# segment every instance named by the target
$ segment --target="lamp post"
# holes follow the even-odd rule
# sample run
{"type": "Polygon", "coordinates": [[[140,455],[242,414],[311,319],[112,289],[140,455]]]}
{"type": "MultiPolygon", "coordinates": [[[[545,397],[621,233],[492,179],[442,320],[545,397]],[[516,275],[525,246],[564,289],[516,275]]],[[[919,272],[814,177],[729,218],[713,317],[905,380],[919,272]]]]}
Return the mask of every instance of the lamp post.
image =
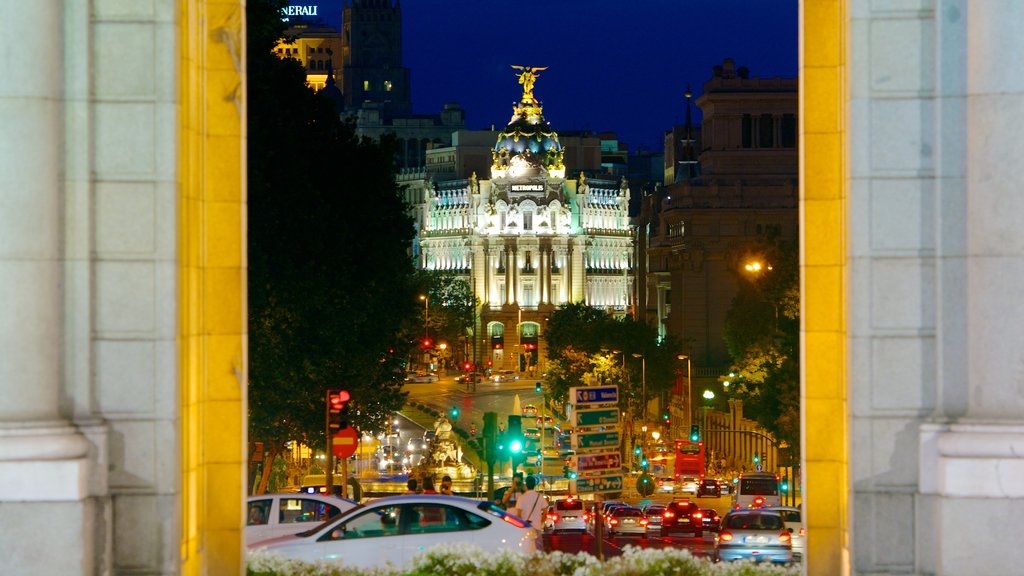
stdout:
{"type": "Polygon", "coordinates": [[[420,295],[419,298],[420,300],[424,301],[425,306],[424,327],[424,341],[426,342],[429,338],[428,326],[429,324],[429,295],[420,295]]]}
{"type": "Polygon", "coordinates": [[[642,422],[646,425],[648,409],[646,395],[646,371],[645,354],[639,353],[633,353],[631,356],[641,358],[642,362],[642,394],[641,398],[643,414],[642,422]]]}
{"type": "Polygon", "coordinates": [[[682,360],[686,359],[687,365],[687,396],[686,411],[687,419],[685,428],[689,428],[693,422],[692,386],[691,373],[691,360],[689,356],[685,354],[678,354],[677,359],[682,360]]]}

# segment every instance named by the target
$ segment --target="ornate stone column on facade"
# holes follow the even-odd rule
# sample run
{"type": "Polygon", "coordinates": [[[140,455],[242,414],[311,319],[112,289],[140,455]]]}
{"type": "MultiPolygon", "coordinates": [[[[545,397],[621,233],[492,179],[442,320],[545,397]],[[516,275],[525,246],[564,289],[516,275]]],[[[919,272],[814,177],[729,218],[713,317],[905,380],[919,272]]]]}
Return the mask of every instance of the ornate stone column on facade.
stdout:
{"type": "Polygon", "coordinates": [[[502,304],[505,305],[512,303],[512,273],[511,250],[506,244],[503,248],[503,254],[505,269],[505,284],[506,292],[502,304]]]}
{"type": "MultiPolygon", "coordinates": [[[[63,2],[44,0],[33,4],[31,11],[6,11],[0,22],[0,35],[19,40],[9,43],[6,57],[0,60],[0,73],[6,80],[0,87],[0,191],[5,208],[0,211],[0,347],[3,351],[0,373],[0,523],[6,527],[2,548],[10,551],[35,549],[40,533],[61,543],[59,554],[49,554],[46,562],[36,564],[39,573],[78,574],[92,565],[92,526],[86,524],[89,476],[88,441],[62,416],[61,399],[65,365],[63,248],[64,168],[64,43],[60,34],[24,34],[26,27],[38,27],[42,30],[63,30],[63,2]]],[[[27,567],[16,558],[4,558],[5,569],[18,574],[27,567]]]]}

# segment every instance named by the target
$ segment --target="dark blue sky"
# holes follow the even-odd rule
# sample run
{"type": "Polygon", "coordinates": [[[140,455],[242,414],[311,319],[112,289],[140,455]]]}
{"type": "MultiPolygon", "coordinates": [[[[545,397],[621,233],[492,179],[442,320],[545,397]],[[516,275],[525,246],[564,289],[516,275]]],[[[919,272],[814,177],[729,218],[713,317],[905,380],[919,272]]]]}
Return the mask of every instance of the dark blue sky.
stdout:
{"type": "MultiPolygon", "coordinates": [[[[523,0],[502,2],[487,0],[403,0],[404,64],[411,70],[414,111],[436,114],[446,102],[459,102],[465,111],[468,128],[502,127],[509,121],[512,105],[522,93],[510,64],[550,67],[540,75],[533,92],[544,104],[544,115],[556,130],[614,131],[631,147],[661,148],[664,131],[684,121],[684,92],[688,83],[698,96],[715,65],[730,57],[759,77],[797,77],[797,0],[523,0]]],[[[321,14],[340,14],[342,0],[292,0],[292,4],[319,4],[321,14]]]]}

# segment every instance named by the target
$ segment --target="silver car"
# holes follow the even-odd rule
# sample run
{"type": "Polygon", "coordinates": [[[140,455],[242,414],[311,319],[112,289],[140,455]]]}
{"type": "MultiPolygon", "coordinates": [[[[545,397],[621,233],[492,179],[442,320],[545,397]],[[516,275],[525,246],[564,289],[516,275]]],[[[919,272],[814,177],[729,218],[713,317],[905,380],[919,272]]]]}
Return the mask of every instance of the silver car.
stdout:
{"type": "Polygon", "coordinates": [[[607,531],[607,535],[611,537],[624,534],[635,534],[639,535],[643,538],[647,538],[647,527],[649,522],[647,516],[638,508],[627,506],[613,508],[608,514],[606,523],[607,531]]]}
{"type": "Polygon", "coordinates": [[[648,529],[656,532],[660,532],[662,521],[662,517],[666,509],[665,505],[652,503],[641,507],[648,519],[648,529]]]}
{"type": "Polygon", "coordinates": [[[802,521],[802,516],[800,508],[788,506],[777,506],[769,509],[779,512],[782,517],[786,527],[792,537],[792,546],[794,558],[798,560],[802,559],[804,553],[805,547],[806,530],[802,521]]]}
{"type": "Polygon", "coordinates": [[[728,513],[722,521],[720,530],[715,539],[715,558],[720,561],[729,561],[746,559],[776,563],[789,563],[793,562],[792,538],[779,512],[765,509],[738,509],[728,513]]]}
{"type": "Polygon", "coordinates": [[[553,533],[570,531],[586,532],[588,516],[585,509],[584,502],[578,499],[570,498],[555,501],[551,510],[552,530],[553,533]]]}

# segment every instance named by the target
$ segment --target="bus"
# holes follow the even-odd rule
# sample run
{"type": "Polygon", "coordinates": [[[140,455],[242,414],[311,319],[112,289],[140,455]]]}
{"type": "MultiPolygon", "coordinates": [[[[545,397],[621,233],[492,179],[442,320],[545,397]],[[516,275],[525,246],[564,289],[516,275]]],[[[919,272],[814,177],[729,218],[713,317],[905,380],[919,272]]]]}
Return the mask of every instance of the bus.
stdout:
{"type": "Polygon", "coordinates": [[[780,480],[778,475],[764,472],[742,473],[738,480],[737,487],[733,497],[733,509],[781,506],[780,480]]]}
{"type": "Polygon", "coordinates": [[[705,476],[705,450],[703,442],[691,442],[678,439],[675,443],[675,459],[674,478],[677,482],[683,477],[695,477],[698,481],[705,476]]]}

